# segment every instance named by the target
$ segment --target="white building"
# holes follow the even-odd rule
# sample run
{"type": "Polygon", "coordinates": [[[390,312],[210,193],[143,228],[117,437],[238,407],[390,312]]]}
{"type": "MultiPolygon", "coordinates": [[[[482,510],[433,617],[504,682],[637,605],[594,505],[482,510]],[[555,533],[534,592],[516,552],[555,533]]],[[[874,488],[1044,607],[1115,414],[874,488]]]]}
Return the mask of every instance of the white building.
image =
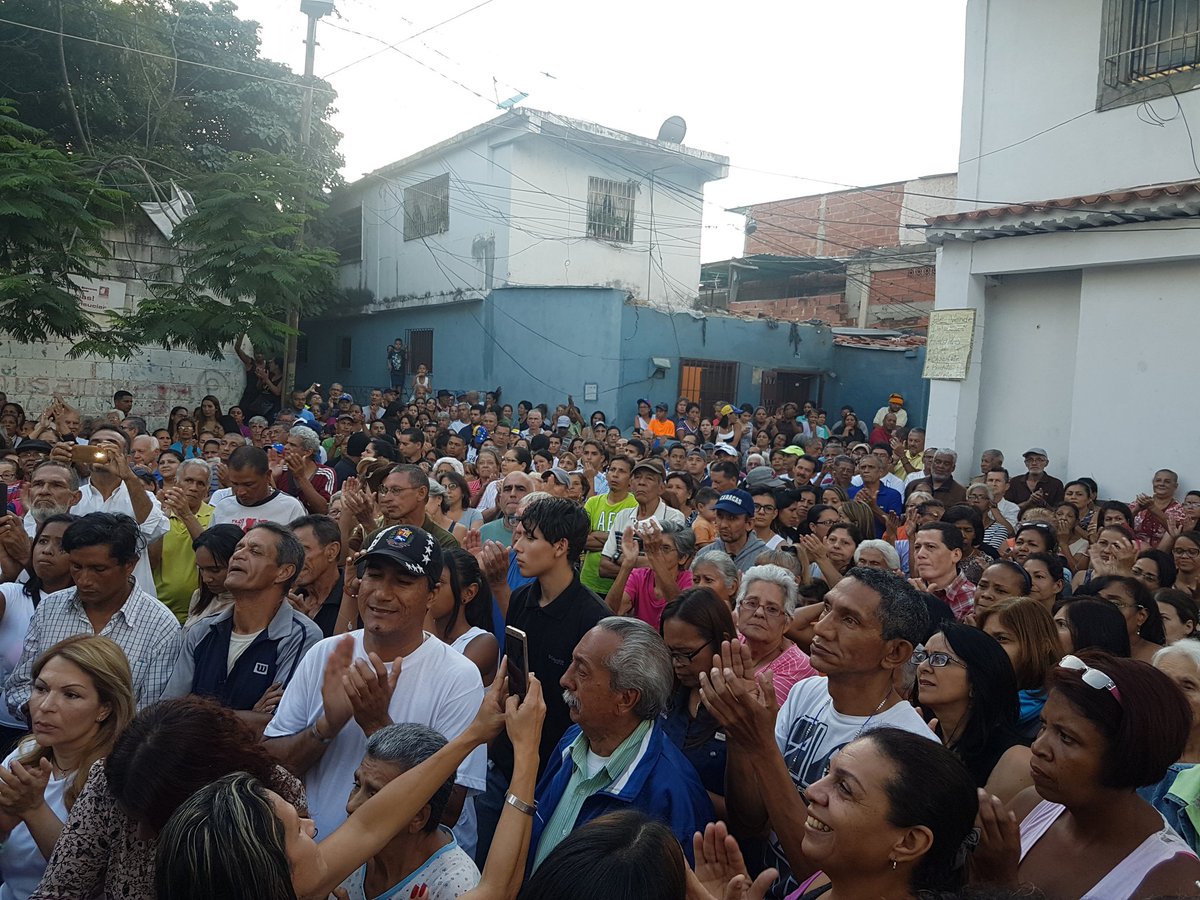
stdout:
{"type": "Polygon", "coordinates": [[[373,292],[373,312],[484,296],[492,288],[511,286],[614,286],[659,307],[678,309],[689,306],[698,292],[703,184],[727,176],[727,157],[530,109],[519,108],[362,177],[338,198],[333,211],[340,213],[341,285],[373,292]]]}
{"type": "Polygon", "coordinates": [[[1190,488],[1200,482],[1195,462],[1200,432],[1194,397],[1197,304],[1200,297],[1200,152],[1191,136],[1200,137],[1200,74],[1200,13],[1195,2],[1171,0],[970,0],[967,14],[965,70],[957,212],[931,219],[927,239],[939,245],[935,309],[975,309],[976,325],[967,379],[931,383],[928,444],[955,447],[963,460],[960,472],[973,471],[981,449],[1003,449],[1015,476],[1022,453],[1033,445],[1048,449],[1052,475],[1096,477],[1104,497],[1130,498],[1148,490],[1153,468],[1175,468],[1190,488]]]}

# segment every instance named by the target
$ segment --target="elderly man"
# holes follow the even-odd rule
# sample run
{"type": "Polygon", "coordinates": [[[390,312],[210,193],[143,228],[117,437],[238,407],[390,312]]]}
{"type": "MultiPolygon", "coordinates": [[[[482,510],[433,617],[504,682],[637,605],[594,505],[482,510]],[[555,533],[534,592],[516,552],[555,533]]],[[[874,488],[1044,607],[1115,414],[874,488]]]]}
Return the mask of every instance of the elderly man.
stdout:
{"type": "Polygon", "coordinates": [[[603,814],[633,808],[669,826],[691,861],[691,836],[714,818],[713,806],[692,765],[666,736],[659,718],[667,706],[674,680],[670,654],[661,637],[643,621],[623,617],[607,617],[586,633],[575,647],[569,667],[560,681],[573,725],[558,743],[535,792],[539,808],[531,837],[531,868],[535,870],[570,832],[603,814]]]}
{"type": "Polygon", "coordinates": [[[320,438],[313,429],[303,425],[297,425],[289,431],[284,450],[285,465],[274,477],[275,488],[299,500],[310,514],[327,514],[329,501],[336,486],[337,478],[332,468],[319,465],[317,459],[320,449],[320,438]]]}
{"type": "Polygon", "coordinates": [[[71,464],[57,460],[44,460],[37,464],[26,484],[27,497],[26,510],[23,521],[24,530],[29,538],[33,538],[39,525],[52,516],[66,513],[79,503],[82,496],[80,476],[71,464]]]}
{"type": "Polygon", "coordinates": [[[895,727],[936,741],[922,717],[894,688],[895,673],[909,662],[916,646],[928,637],[931,616],[914,588],[898,576],[870,568],[853,568],[827,593],[822,614],[813,627],[810,662],[825,678],[808,678],[796,684],[776,716],[773,704],[762,702],[747,645],[723,644],[724,665],[700,676],[704,702],[727,734],[726,797],[730,824],[744,834],[769,836],[765,863],[781,873],[771,896],[786,897],[817,867],[808,865],[801,846],[806,830],[807,807],[803,792],[825,774],[830,759],[838,750],[870,728],[895,727]]]}
{"type": "Polygon", "coordinates": [[[636,531],[655,527],[649,524],[652,520],[660,526],[672,522],[682,525],[686,523],[683,514],[669,505],[662,499],[666,478],[666,471],[661,459],[647,459],[638,462],[632,467],[631,488],[636,504],[617,512],[601,553],[599,575],[604,578],[615,578],[619,571],[619,556],[629,552],[637,552],[635,548],[621,547],[618,553],[618,540],[631,524],[636,531]]]}
{"type": "Polygon", "coordinates": [[[1027,471],[1023,476],[1013,479],[1010,483],[1004,499],[1016,503],[1022,512],[1032,506],[1042,506],[1052,509],[1063,501],[1064,486],[1062,481],[1046,473],[1046,468],[1049,462],[1048,454],[1042,447],[1032,447],[1022,455],[1027,471]]]}
{"type": "Polygon", "coordinates": [[[247,530],[230,559],[224,587],[235,598],[233,607],[217,614],[200,618],[186,633],[174,670],[162,696],[167,699],[193,694],[208,697],[233,710],[261,734],[305,653],[323,637],[313,621],[292,607],[286,595],[303,565],[304,550],[288,528],[266,521],[247,530]]]}
{"type": "Polygon", "coordinates": [[[498,493],[498,505],[502,514],[500,518],[484,525],[480,530],[481,540],[485,543],[492,541],[498,542],[506,548],[511,547],[520,504],[523,498],[533,490],[535,483],[532,476],[516,470],[505,475],[500,485],[498,493]]]}
{"type": "MultiPolygon", "coordinates": [[[[459,845],[450,829],[440,823],[454,789],[454,779],[450,778],[438,788],[416,817],[380,851],[346,879],[342,885],[350,900],[366,900],[377,897],[405,897],[423,884],[427,889],[426,900],[453,900],[478,885],[480,874],[473,860],[459,845]]],[[[354,775],[354,787],[345,807],[349,816],[391,781],[430,758],[448,742],[441,734],[424,725],[406,723],[390,725],[374,733],[367,741],[366,752],[354,775]]]]}
{"type": "MultiPolygon", "coordinates": [[[[148,547],[166,534],[169,529],[169,523],[157,499],[130,467],[127,455],[129,440],[123,431],[110,425],[94,429],[89,445],[106,456],[91,463],[90,479],[80,487],[81,499],[70,511],[81,516],[94,512],[120,513],[132,517],[138,524],[144,545],[148,547]]],[[[147,552],[139,551],[134,574],[140,588],[152,596],[156,596],[154,578],[147,552]]],[[[52,458],[69,464],[75,443],[57,443],[51,453],[52,458]]]]}
{"type": "Polygon", "coordinates": [[[965,486],[955,480],[953,476],[957,464],[958,454],[952,449],[939,448],[934,453],[930,467],[934,498],[942,501],[947,508],[953,505],[965,502],[966,494],[965,486]]]}
{"type": "Polygon", "coordinates": [[[211,470],[208,461],[190,458],[179,465],[174,484],[163,489],[163,512],[168,515],[169,529],[161,541],[151,546],[149,552],[158,598],[171,609],[181,623],[186,620],[192,594],[199,586],[193,542],[211,523],[214,508],[206,502],[211,470]]]}

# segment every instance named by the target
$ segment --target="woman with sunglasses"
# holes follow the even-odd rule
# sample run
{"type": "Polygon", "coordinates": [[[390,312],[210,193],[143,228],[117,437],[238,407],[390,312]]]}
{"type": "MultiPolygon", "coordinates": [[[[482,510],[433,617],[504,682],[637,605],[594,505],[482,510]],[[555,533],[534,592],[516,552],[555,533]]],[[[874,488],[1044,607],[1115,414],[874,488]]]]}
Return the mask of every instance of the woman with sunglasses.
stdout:
{"type": "Polygon", "coordinates": [[[1125,620],[1130,642],[1130,657],[1149,663],[1155,654],[1166,643],[1161,614],[1150,592],[1141,581],[1133,577],[1113,576],[1102,576],[1093,580],[1079,590],[1079,595],[1090,595],[1107,601],[1117,608],[1125,620]]]}
{"type": "Polygon", "coordinates": [[[917,683],[913,701],[928,716],[931,727],[945,745],[964,762],[977,784],[1007,802],[1032,784],[1029,767],[1030,752],[1023,744],[1016,728],[1018,716],[1017,684],[1010,657],[993,637],[973,626],[949,622],[913,653],[913,661],[917,663],[917,683]]]}
{"type": "Polygon", "coordinates": [[[1200,863],[1185,842],[1164,822],[1161,814],[1135,792],[1137,788],[1159,782],[1184,750],[1191,729],[1191,711],[1185,698],[1167,675],[1142,662],[1121,659],[1099,652],[1064,657],[1051,677],[1051,690],[1042,714],[1043,728],[1032,746],[1031,769],[1034,785],[1006,805],[993,795],[980,800],[981,843],[973,855],[973,880],[1007,886],[1032,885],[1048,897],[1102,900],[1163,895],[1195,896],[1200,863]]]}
{"type": "Polygon", "coordinates": [[[724,731],[700,700],[699,673],[709,671],[723,641],[736,641],[736,631],[729,606],[708,588],[688,588],[665,607],[660,624],[660,632],[670,652],[675,680],[675,689],[668,713],[663,722],[664,732],[692,763],[711,799],[719,819],[725,816],[726,737],[724,731]]]}

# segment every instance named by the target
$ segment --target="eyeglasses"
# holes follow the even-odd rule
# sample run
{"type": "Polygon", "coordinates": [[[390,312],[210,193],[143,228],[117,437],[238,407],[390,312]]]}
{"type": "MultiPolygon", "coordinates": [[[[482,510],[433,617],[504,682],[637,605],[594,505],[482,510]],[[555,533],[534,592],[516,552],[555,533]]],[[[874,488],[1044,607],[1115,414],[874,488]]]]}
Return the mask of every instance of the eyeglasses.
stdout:
{"type": "Polygon", "coordinates": [[[1194,548],[1188,548],[1174,547],[1172,550],[1173,555],[1191,559],[1194,558],[1200,557],[1200,549],[1194,548]]]}
{"type": "Polygon", "coordinates": [[[698,655],[709,648],[709,645],[705,645],[689,652],[681,650],[670,650],[670,656],[673,663],[684,664],[689,663],[698,655]]]}
{"type": "Polygon", "coordinates": [[[380,497],[385,497],[389,495],[399,496],[408,491],[417,490],[417,487],[409,486],[410,487],[394,488],[379,487],[378,493],[380,497]]]}
{"type": "Polygon", "coordinates": [[[919,646],[913,653],[911,659],[913,663],[918,665],[927,662],[934,668],[942,668],[952,663],[967,668],[966,664],[944,652],[929,652],[925,650],[923,646],[919,646]]]}
{"type": "Polygon", "coordinates": [[[1144,581],[1157,583],[1160,577],[1156,574],[1146,570],[1140,569],[1135,566],[1131,569],[1132,575],[1144,581]]]}
{"type": "Polygon", "coordinates": [[[777,618],[786,615],[786,610],[775,606],[770,606],[760,605],[756,600],[745,600],[740,604],[740,608],[744,610],[752,616],[760,610],[766,618],[777,618]]]}
{"type": "Polygon", "coordinates": [[[1090,667],[1075,655],[1067,655],[1060,661],[1059,666],[1067,670],[1080,672],[1083,682],[1093,689],[1109,691],[1120,705],[1122,702],[1119,690],[1110,676],[1096,669],[1090,667]]]}

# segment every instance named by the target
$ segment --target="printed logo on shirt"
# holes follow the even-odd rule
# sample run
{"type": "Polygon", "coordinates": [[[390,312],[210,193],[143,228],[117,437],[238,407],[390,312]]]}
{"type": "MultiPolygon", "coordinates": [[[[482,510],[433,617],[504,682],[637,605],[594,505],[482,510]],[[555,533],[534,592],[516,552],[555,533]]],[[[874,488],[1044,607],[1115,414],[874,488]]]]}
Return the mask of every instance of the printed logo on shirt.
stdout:
{"type": "Polygon", "coordinates": [[[254,666],[254,675],[267,675],[269,670],[268,664],[264,662],[257,662],[254,666]]]}

